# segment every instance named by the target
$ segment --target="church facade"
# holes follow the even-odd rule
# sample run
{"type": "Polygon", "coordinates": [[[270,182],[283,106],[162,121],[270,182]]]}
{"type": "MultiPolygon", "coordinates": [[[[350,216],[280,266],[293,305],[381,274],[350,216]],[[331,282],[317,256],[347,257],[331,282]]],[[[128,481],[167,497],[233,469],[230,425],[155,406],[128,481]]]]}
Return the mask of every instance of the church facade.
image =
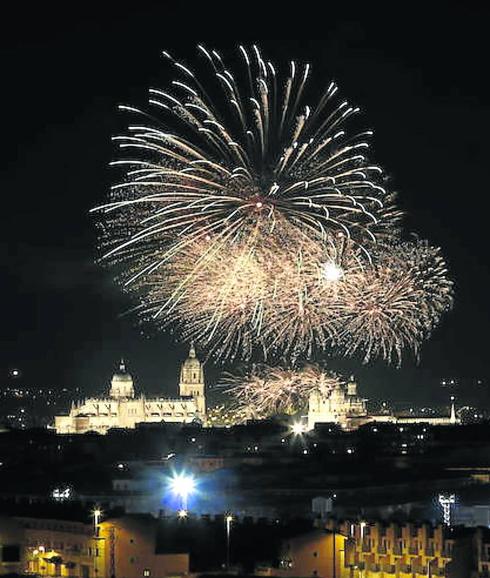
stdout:
{"type": "Polygon", "coordinates": [[[135,428],[138,423],[160,423],[164,422],[181,423],[204,422],[206,417],[205,383],[203,365],[198,359],[193,344],[191,346],[189,354],[181,367],[179,387],[179,395],[174,398],[158,397],[146,398],[143,394],[136,396],[132,377],[126,370],[124,362],[120,364],[119,371],[114,374],[108,396],[98,398],[92,398],[73,404],[68,415],[56,416],[54,426],[57,433],[64,434],[81,434],[91,431],[104,434],[111,428],[135,428]]]}
{"type": "Polygon", "coordinates": [[[449,426],[458,425],[460,421],[456,414],[454,400],[451,398],[451,407],[449,416],[430,417],[426,416],[399,416],[392,414],[384,414],[380,415],[370,414],[367,407],[367,400],[359,397],[357,391],[357,385],[352,377],[348,384],[338,384],[337,388],[314,391],[309,395],[307,429],[310,431],[314,429],[316,424],[327,423],[336,424],[346,431],[350,431],[368,423],[382,423],[405,424],[409,425],[420,424],[439,426],[449,426]]]}
{"type": "Polygon", "coordinates": [[[316,423],[331,423],[339,425],[343,429],[348,430],[352,430],[370,421],[367,408],[366,400],[357,396],[357,384],[352,380],[346,384],[339,384],[335,389],[322,391],[320,390],[312,392],[309,397],[308,410],[308,430],[313,430],[316,423]]]}

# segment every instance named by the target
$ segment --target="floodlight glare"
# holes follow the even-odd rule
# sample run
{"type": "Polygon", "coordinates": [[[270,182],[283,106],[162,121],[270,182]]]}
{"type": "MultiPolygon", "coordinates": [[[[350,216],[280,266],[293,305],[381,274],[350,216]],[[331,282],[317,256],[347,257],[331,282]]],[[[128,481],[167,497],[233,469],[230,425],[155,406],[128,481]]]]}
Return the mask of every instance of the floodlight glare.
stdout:
{"type": "Polygon", "coordinates": [[[172,490],[175,494],[183,499],[187,498],[195,489],[195,481],[193,477],[194,476],[182,474],[179,475],[175,474],[171,481],[171,486],[172,490]]]}

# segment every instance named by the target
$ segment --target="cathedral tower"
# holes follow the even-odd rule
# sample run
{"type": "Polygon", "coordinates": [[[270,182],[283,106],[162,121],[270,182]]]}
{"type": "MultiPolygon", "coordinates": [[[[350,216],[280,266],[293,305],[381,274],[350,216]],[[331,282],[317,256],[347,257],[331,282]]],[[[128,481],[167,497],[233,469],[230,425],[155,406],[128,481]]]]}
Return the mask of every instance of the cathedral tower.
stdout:
{"type": "Polygon", "coordinates": [[[180,396],[185,397],[192,397],[195,399],[199,413],[204,416],[206,412],[205,395],[205,387],[203,366],[196,355],[195,349],[192,343],[187,359],[183,363],[181,369],[179,388],[180,396]]]}

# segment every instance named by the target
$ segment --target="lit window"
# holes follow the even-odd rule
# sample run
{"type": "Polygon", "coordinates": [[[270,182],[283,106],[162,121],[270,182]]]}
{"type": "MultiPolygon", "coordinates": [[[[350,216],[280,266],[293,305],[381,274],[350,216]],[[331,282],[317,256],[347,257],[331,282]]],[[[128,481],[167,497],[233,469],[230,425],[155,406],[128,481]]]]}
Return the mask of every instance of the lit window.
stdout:
{"type": "Polygon", "coordinates": [[[148,569],[144,569],[143,574],[144,577],[149,577],[151,574],[150,570],[148,569]]]}

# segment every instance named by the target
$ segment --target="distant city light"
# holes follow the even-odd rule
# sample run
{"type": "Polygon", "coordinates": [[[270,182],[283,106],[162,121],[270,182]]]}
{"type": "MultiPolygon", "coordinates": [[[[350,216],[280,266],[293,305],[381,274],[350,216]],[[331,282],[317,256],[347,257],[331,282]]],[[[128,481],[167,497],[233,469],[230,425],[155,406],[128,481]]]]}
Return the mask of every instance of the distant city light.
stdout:
{"type": "Polygon", "coordinates": [[[183,519],[187,518],[188,514],[187,510],[183,509],[180,509],[178,512],[178,517],[181,519],[183,519]]]}
{"type": "Polygon", "coordinates": [[[72,491],[70,487],[66,486],[68,487],[60,488],[56,488],[51,492],[51,496],[55,501],[62,502],[71,499],[72,495],[72,491]]]}
{"type": "Polygon", "coordinates": [[[305,427],[303,423],[299,422],[295,422],[292,426],[292,432],[296,435],[300,435],[304,433],[305,431],[305,427]]]}
{"type": "Polygon", "coordinates": [[[10,376],[15,378],[20,377],[20,376],[21,373],[19,369],[15,368],[10,371],[10,376]]]}

